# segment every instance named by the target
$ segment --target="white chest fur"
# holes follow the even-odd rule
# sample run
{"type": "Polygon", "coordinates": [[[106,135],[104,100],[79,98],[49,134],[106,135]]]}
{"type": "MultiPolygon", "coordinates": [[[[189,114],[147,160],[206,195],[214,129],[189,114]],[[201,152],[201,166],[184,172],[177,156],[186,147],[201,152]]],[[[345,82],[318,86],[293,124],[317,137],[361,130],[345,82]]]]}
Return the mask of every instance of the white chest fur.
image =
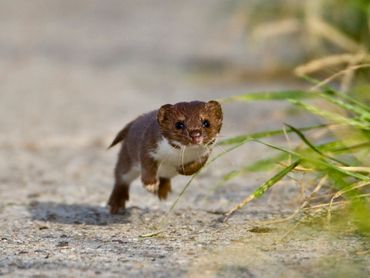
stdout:
{"type": "Polygon", "coordinates": [[[162,139],[158,144],[158,146],[156,150],[152,152],[152,157],[157,160],[159,164],[158,175],[161,177],[170,178],[178,174],[177,169],[183,165],[191,162],[200,160],[204,156],[209,154],[211,147],[201,145],[187,146],[180,145],[179,144],[180,148],[176,148],[170,145],[167,139],[162,139]]]}

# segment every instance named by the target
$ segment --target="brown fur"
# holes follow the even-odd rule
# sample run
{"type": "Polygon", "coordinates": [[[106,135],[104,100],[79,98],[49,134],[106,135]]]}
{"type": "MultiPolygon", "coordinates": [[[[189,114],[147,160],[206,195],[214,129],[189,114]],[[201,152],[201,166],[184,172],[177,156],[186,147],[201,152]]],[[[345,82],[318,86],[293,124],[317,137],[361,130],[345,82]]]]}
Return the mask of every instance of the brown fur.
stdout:
{"type": "MultiPolygon", "coordinates": [[[[220,104],[215,101],[206,102],[195,101],[193,102],[184,102],[173,105],[168,104],[163,106],[158,110],[143,115],[126,125],[117,135],[110,146],[111,147],[123,141],[115,169],[115,184],[108,202],[111,213],[117,213],[121,208],[125,208],[125,204],[129,199],[129,188],[130,184],[137,176],[141,175],[141,179],[144,186],[150,191],[158,195],[160,200],[166,199],[171,190],[171,183],[170,178],[158,176],[158,170],[162,161],[158,161],[153,157],[153,153],[158,149],[158,142],[164,138],[175,148],[179,148],[188,146],[201,145],[207,146],[213,142],[220,131],[222,124],[222,110],[220,104]],[[180,129],[176,128],[178,122],[183,123],[184,127],[180,129]]],[[[194,160],[184,164],[176,168],[178,174],[185,175],[191,175],[200,170],[207,161],[209,153],[198,157],[194,160]]]]}

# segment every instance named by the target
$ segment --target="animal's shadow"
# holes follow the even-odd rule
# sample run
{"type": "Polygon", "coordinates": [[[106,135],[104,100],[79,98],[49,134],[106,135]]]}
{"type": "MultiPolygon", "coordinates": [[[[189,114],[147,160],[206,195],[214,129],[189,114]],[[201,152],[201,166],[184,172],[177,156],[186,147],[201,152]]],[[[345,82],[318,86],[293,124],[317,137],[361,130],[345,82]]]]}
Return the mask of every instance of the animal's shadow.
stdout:
{"type": "Polygon", "coordinates": [[[131,223],[131,216],[134,214],[139,216],[147,213],[147,209],[143,209],[136,207],[132,207],[119,214],[113,215],[110,214],[107,208],[99,206],[95,206],[82,204],[69,204],[50,202],[41,202],[35,201],[28,206],[28,210],[33,220],[66,224],[74,224],[97,225],[107,225],[115,223],[131,223]]]}

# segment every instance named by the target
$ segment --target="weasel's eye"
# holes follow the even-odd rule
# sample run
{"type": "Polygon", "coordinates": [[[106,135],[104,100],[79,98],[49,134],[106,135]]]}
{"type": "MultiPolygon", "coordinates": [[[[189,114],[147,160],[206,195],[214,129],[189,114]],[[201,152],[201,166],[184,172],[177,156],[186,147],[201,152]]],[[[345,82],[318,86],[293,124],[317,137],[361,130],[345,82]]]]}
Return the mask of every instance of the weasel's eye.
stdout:
{"type": "Polygon", "coordinates": [[[175,129],[181,130],[179,129],[184,129],[185,128],[185,124],[182,122],[176,122],[175,127],[177,128],[175,129]]]}
{"type": "Polygon", "coordinates": [[[208,128],[210,127],[210,122],[207,120],[203,120],[202,125],[203,127],[208,128]]]}

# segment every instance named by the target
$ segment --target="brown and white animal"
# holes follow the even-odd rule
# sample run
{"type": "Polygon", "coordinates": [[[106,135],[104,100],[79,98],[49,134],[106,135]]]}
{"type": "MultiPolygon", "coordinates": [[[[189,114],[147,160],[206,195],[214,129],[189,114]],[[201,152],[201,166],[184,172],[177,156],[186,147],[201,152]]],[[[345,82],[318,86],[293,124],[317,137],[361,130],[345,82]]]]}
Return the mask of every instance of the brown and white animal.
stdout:
{"type": "Polygon", "coordinates": [[[115,170],[115,184],[108,202],[111,213],[117,213],[121,208],[125,208],[125,204],[129,199],[129,187],[131,182],[140,176],[144,186],[148,191],[158,195],[160,200],[165,199],[171,190],[171,178],[177,175],[192,175],[201,169],[206,162],[222,126],[223,115],[221,105],[216,101],[203,102],[198,101],[182,102],[172,105],[168,104],[164,105],[159,109],[140,116],[125,126],[116,136],[109,148],[122,141],[122,144],[115,170]]]}

